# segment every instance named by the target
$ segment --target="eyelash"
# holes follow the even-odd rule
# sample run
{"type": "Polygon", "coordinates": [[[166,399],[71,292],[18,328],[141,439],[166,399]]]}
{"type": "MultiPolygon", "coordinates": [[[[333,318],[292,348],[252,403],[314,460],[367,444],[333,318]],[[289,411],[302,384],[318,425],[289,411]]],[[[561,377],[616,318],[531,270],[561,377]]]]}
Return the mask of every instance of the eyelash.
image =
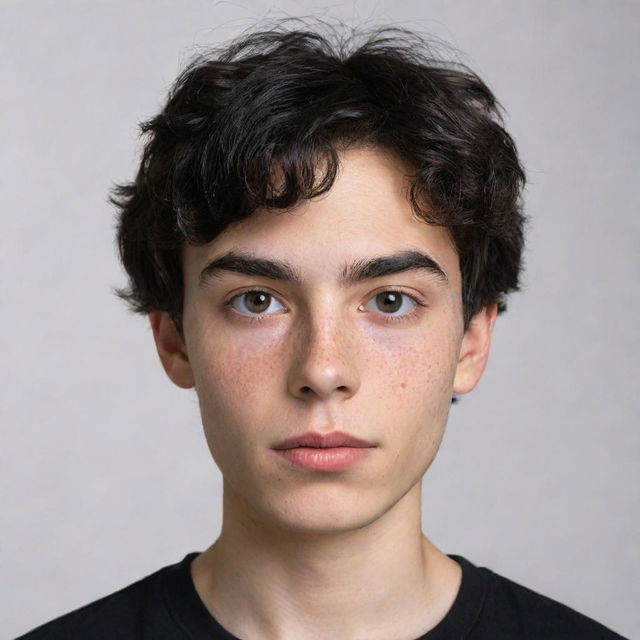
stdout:
{"type": "MultiPolygon", "coordinates": [[[[402,290],[393,288],[381,290],[373,294],[367,301],[382,293],[394,293],[399,294],[408,298],[417,305],[408,312],[404,314],[395,316],[388,314],[380,313],[384,322],[399,322],[411,320],[420,312],[420,307],[426,307],[427,305],[414,296],[402,290]]],[[[277,297],[269,291],[265,289],[247,288],[236,293],[224,303],[224,307],[229,307],[229,313],[236,313],[248,322],[262,322],[272,314],[254,314],[250,315],[239,312],[231,308],[231,304],[236,298],[248,293],[265,293],[277,299],[277,297]]]]}

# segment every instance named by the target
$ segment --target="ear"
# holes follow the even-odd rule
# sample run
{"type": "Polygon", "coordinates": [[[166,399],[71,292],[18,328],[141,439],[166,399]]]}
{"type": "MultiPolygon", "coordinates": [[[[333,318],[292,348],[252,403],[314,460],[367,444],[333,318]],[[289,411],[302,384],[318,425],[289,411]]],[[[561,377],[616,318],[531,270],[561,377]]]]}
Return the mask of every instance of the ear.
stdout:
{"type": "Polygon", "coordinates": [[[475,387],[481,376],[487,363],[493,327],[497,316],[497,304],[490,304],[485,307],[472,318],[463,338],[457,367],[454,379],[453,391],[457,394],[463,394],[469,392],[475,387]]]}
{"type": "Polygon", "coordinates": [[[148,313],[157,350],[162,364],[166,373],[173,383],[182,388],[191,388],[195,386],[194,379],[185,344],[169,314],[165,311],[154,310],[148,313]]]}

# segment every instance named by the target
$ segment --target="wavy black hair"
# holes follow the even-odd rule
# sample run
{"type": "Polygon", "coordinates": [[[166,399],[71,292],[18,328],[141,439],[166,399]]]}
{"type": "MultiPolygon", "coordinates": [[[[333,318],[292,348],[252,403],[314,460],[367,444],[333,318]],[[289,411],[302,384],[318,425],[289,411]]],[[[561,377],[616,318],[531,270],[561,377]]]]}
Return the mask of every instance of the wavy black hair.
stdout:
{"type": "Polygon", "coordinates": [[[504,128],[499,104],[486,84],[464,64],[434,54],[432,43],[413,31],[399,28],[382,28],[365,32],[340,28],[292,28],[288,22],[267,30],[245,34],[225,47],[196,57],[178,77],[161,112],[140,126],[146,139],[138,174],[133,182],[114,186],[111,199],[117,208],[117,239],[120,257],[129,277],[129,289],[115,289],[135,312],[146,313],[154,309],[167,310],[182,333],[183,278],[180,258],[184,243],[198,245],[210,242],[231,223],[251,215],[259,207],[286,209],[331,189],[339,166],[339,150],[354,146],[371,146],[395,153],[412,167],[409,197],[414,213],[427,223],[447,227],[455,243],[460,261],[465,329],[473,315],[492,302],[505,311],[505,294],[519,288],[524,220],[520,196],[526,179],[513,140],[504,128]]]}

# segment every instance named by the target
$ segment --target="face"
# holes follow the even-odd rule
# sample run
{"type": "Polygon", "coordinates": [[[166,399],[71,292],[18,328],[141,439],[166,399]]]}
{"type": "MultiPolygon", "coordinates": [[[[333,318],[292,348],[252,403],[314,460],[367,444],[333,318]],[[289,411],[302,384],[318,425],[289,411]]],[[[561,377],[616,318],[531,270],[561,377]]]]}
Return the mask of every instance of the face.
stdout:
{"type": "Polygon", "coordinates": [[[370,148],[343,152],[341,171],[329,193],[285,213],[262,210],[230,227],[206,246],[184,249],[184,343],[179,339],[165,313],[152,313],[154,334],[166,372],[179,386],[196,386],[208,446],[224,477],[225,491],[265,520],[296,531],[321,532],[355,529],[375,520],[415,488],[432,461],[441,441],[453,392],[463,393],[473,387],[483,371],[495,309],[478,315],[464,333],[458,255],[447,231],[416,219],[407,200],[407,171],[394,156],[370,148]],[[338,430],[374,444],[363,459],[339,471],[312,470],[295,466],[272,448],[281,441],[311,431],[327,433],[338,430]],[[241,261],[227,260],[216,268],[206,266],[228,253],[286,264],[284,273],[270,271],[248,274],[241,261]],[[399,255],[414,259],[378,262],[378,271],[356,268],[370,261],[399,255]]]}

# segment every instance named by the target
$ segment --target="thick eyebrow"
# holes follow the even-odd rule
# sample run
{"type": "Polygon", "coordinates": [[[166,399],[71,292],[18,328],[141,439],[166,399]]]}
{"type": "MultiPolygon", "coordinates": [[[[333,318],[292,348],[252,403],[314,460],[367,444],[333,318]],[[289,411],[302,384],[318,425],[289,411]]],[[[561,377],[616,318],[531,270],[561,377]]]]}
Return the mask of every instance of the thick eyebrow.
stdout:
{"type": "MultiPolygon", "coordinates": [[[[343,267],[340,278],[340,286],[345,288],[360,282],[407,271],[425,271],[435,276],[444,283],[449,282],[445,272],[436,261],[427,254],[416,250],[406,250],[391,255],[357,260],[343,267]]],[[[200,286],[204,286],[211,278],[220,276],[224,270],[248,275],[257,276],[302,285],[302,278],[293,266],[284,261],[231,251],[210,261],[201,272],[199,278],[200,286]]]]}

